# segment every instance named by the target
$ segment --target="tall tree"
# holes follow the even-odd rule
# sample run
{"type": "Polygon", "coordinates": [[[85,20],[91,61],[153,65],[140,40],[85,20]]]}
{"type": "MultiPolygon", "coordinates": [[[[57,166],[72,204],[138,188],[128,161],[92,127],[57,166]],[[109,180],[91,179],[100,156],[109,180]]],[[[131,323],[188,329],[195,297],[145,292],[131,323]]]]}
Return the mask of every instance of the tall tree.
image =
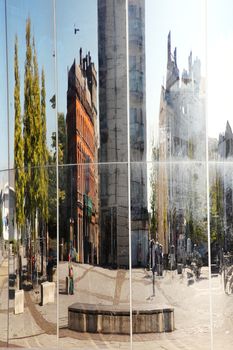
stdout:
{"type": "MultiPolygon", "coordinates": [[[[40,165],[39,170],[40,170],[39,203],[40,227],[40,235],[41,257],[41,273],[43,274],[44,269],[43,268],[44,247],[47,247],[47,244],[43,245],[47,238],[48,211],[48,157],[49,155],[47,147],[46,138],[46,99],[45,80],[45,76],[44,71],[42,68],[41,83],[41,124],[40,141],[39,139],[40,144],[39,151],[40,149],[39,159],[40,165]]],[[[47,250],[46,255],[47,257],[47,250]]]]}
{"type": "Polygon", "coordinates": [[[15,191],[16,219],[17,229],[21,231],[24,224],[25,219],[24,210],[24,188],[25,184],[24,167],[24,145],[22,133],[22,120],[21,116],[20,93],[20,81],[18,61],[18,40],[16,35],[15,42],[14,69],[15,80],[14,95],[14,102],[15,120],[14,143],[14,157],[15,179],[15,191]]]}
{"type": "MultiPolygon", "coordinates": [[[[54,131],[52,134],[52,151],[49,157],[49,162],[52,166],[49,167],[49,197],[48,201],[49,205],[49,224],[50,230],[55,232],[56,226],[56,209],[58,204],[59,206],[60,217],[64,216],[60,214],[65,211],[65,204],[67,180],[66,176],[67,172],[67,168],[63,167],[60,167],[59,174],[59,203],[57,203],[57,199],[56,176],[55,170],[56,158],[57,151],[56,150],[56,134],[54,131]]],[[[58,127],[58,160],[60,165],[61,165],[66,163],[66,130],[64,114],[59,112],[57,117],[58,127]]],[[[64,231],[65,223],[60,220],[59,223],[60,228],[60,232],[64,231]]]]}
{"type": "Polygon", "coordinates": [[[33,94],[33,65],[32,58],[31,35],[31,22],[29,17],[26,22],[26,57],[25,61],[24,84],[24,115],[23,119],[24,153],[25,181],[25,187],[24,208],[26,220],[27,248],[27,262],[28,280],[30,276],[32,281],[32,239],[34,235],[34,224],[33,226],[35,215],[33,205],[34,199],[34,195],[33,190],[34,186],[32,186],[33,180],[33,175],[32,171],[33,163],[33,152],[35,145],[34,146],[33,133],[34,124],[33,119],[33,101],[34,103],[33,94]]]}
{"type": "Polygon", "coordinates": [[[35,45],[35,41],[33,37],[33,82],[32,86],[33,104],[33,128],[31,131],[31,138],[33,147],[32,156],[32,179],[31,186],[33,193],[32,203],[33,219],[33,225],[36,233],[37,231],[37,226],[34,221],[36,214],[37,221],[38,223],[42,201],[42,185],[43,179],[41,176],[41,167],[43,167],[42,133],[41,110],[40,90],[38,66],[35,45]]]}
{"type": "Polygon", "coordinates": [[[24,127],[23,131],[24,141],[24,153],[25,179],[25,213],[27,220],[27,231],[29,239],[31,234],[34,212],[33,208],[34,196],[32,183],[33,181],[32,171],[33,161],[33,153],[35,148],[33,131],[34,127],[34,119],[33,115],[34,111],[33,84],[33,67],[32,58],[31,35],[31,22],[29,17],[26,22],[26,57],[25,64],[24,87],[24,116],[23,121],[24,127]]]}
{"type": "Polygon", "coordinates": [[[48,167],[47,169],[48,164],[48,160],[49,154],[46,141],[46,131],[47,133],[46,126],[46,99],[45,80],[45,76],[44,69],[42,69],[41,82],[41,131],[40,136],[41,134],[40,144],[41,142],[40,148],[41,152],[40,156],[40,160],[41,168],[40,166],[41,173],[40,200],[40,208],[43,221],[47,223],[48,221],[48,167]]]}
{"type": "Polygon", "coordinates": [[[224,207],[223,200],[223,184],[221,176],[221,173],[216,169],[213,179],[211,182],[210,189],[210,225],[211,243],[213,244],[217,243],[221,247],[223,243],[223,233],[224,231],[222,217],[223,219],[223,205],[224,207]]]}

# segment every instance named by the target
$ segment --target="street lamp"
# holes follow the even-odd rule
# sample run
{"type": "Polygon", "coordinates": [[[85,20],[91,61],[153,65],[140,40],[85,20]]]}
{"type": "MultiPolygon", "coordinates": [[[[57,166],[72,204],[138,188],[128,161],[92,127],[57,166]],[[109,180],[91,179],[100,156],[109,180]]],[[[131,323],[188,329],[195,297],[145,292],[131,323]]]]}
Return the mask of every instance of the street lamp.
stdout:
{"type": "Polygon", "coordinates": [[[70,230],[69,233],[69,254],[71,260],[71,250],[73,246],[73,233],[74,223],[74,219],[71,217],[69,221],[70,230]]]}

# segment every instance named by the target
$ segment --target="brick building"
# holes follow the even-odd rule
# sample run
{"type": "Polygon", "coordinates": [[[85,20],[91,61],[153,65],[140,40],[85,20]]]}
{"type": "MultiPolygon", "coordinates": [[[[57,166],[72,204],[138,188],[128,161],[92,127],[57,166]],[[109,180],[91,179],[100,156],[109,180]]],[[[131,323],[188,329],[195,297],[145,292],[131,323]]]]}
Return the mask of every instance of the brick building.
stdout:
{"type": "Polygon", "coordinates": [[[67,123],[67,152],[68,164],[76,164],[69,167],[67,173],[68,175],[67,204],[69,223],[69,241],[76,249],[78,253],[78,261],[84,263],[98,263],[99,258],[98,207],[98,194],[97,155],[97,131],[96,127],[97,115],[97,83],[95,66],[91,59],[90,53],[83,58],[82,55],[82,49],[80,49],[80,61],[78,65],[75,60],[68,73],[67,110],[66,125],[67,123]]]}

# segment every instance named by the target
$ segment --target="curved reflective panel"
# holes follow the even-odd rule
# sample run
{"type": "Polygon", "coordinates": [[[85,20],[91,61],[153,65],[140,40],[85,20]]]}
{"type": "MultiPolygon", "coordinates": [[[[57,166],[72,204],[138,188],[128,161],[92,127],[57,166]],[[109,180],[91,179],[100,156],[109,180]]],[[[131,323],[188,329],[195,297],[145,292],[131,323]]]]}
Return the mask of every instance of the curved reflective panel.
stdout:
{"type": "Polygon", "coordinates": [[[231,1],[183,0],[70,0],[65,3],[61,0],[0,0],[0,259],[0,347],[49,348],[58,347],[88,349],[93,348],[132,349],[207,349],[232,348],[233,243],[232,236],[232,160],[233,149],[231,88],[232,72],[233,5],[231,1]]]}
{"type": "Polygon", "coordinates": [[[60,192],[64,195],[60,198],[59,217],[59,287],[59,345],[66,348],[87,348],[108,346],[115,350],[123,346],[126,350],[130,348],[130,300],[129,261],[128,192],[127,165],[118,163],[104,164],[82,164],[59,166],[60,192]]]}
{"type": "Polygon", "coordinates": [[[207,188],[206,127],[206,4],[202,1],[190,1],[188,7],[189,15],[184,15],[185,1],[158,1],[128,0],[129,77],[130,143],[131,170],[130,174],[131,194],[131,245],[132,267],[132,308],[140,314],[133,325],[133,347],[140,349],[144,347],[183,347],[209,349],[211,342],[211,326],[209,269],[207,188]],[[142,314],[145,307],[150,316],[142,314]],[[195,333],[195,340],[190,339],[190,335],[195,333]],[[139,336],[139,330],[144,334],[139,336]]]}
{"type": "MultiPolygon", "coordinates": [[[[160,147],[160,161],[174,160],[179,161],[205,161],[206,157],[205,149],[206,131],[206,114],[205,110],[206,100],[205,86],[206,74],[206,20],[205,1],[190,1],[188,12],[193,15],[183,16],[182,11],[186,6],[185,1],[181,0],[174,2],[168,0],[164,2],[149,0],[132,2],[131,11],[135,13],[135,18],[139,20],[145,12],[145,44],[146,66],[146,107],[147,143],[148,150],[146,159],[151,160],[153,144],[160,147]]],[[[142,131],[138,114],[137,117],[135,127],[142,131]]],[[[143,18],[140,23],[143,27],[143,18]]]]}
{"type": "Polygon", "coordinates": [[[28,1],[18,2],[13,0],[6,2],[8,50],[8,61],[9,73],[8,77],[9,93],[9,166],[11,167],[8,184],[9,196],[9,310],[8,343],[16,346],[31,347],[57,347],[57,295],[56,291],[57,257],[57,242],[56,213],[57,202],[56,179],[56,128],[57,120],[54,107],[50,101],[55,94],[55,77],[54,22],[54,1],[28,1]]]}
{"type": "Polygon", "coordinates": [[[233,45],[232,44],[233,27],[231,21],[232,3],[226,0],[221,7],[217,0],[208,4],[207,12],[208,20],[208,35],[207,39],[208,57],[207,74],[208,72],[208,103],[207,107],[208,115],[208,128],[207,132],[209,147],[209,192],[210,206],[209,210],[210,220],[211,275],[211,284],[213,335],[213,349],[217,349],[221,347],[231,348],[233,343],[232,334],[230,330],[233,318],[231,302],[232,294],[232,213],[232,150],[233,140],[232,135],[233,113],[231,101],[232,97],[232,91],[230,85],[233,74],[231,62],[233,45]],[[224,89],[220,88],[224,85],[224,89]]]}
{"type": "Polygon", "coordinates": [[[7,22],[5,10],[5,0],[0,0],[0,30],[1,34],[0,39],[0,71],[1,79],[0,88],[1,92],[0,97],[1,112],[0,113],[0,123],[1,127],[0,138],[0,147],[1,151],[0,162],[0,170],[8,169],[8,106],[7,93],[8,89],[7,82],[7,64],[6,41],[6,26],[7,22]]]}
{"type": "Polygon", "coordinates": [[[135,174],[144,171],[148,172],[147,192],[148,196],[148,202],[134,182],[131,186],[131,242],[132,264],[132,300],[133,308],[142,313],[145,308],[148,312],[138,320],[138,327],[133,328],[133,344],[140,349],[147,344],[149,348],[155,346],[172,348],[173,346],[182,347],[188,346],[192,349],[198,348],[196,342],[203,348],[209,349],[211,340],[211,326],[208,247],[206,175],[206,164],[199,162],[174,162],[164,163],[155,161],[151,163],[132,163],[131,172],[135,174]],[[143,334],[138,336],[139,329],[143,334]],[[191,336],[195,333],[195,339],[191,336]]]}
{"type": "Polygon", "coordinates": [[[6,27],[7,23],[5,1],[1,0],[0,3],[0,72],[1,79],[0,86],[0,106],[1,104],[0,119],[1,130],[0,133],[0,150],[1,148],[0,157],[0,347],[7,347],[9,324],[8,284],[9,282],[8,274],[9,264],[8,258],[9,254],[9,238],[8,236],[9,232],[8,228],[9,216],[9,196],[8,185],[9,181],[8,176],[8,112],[8,99],[7,92],[8,94],[7,69],[7,52],[6,37],[7,39],[6,27]]]}
{"type": "MultiPolygon", "coordinates": [[[[38,172],[38,175],[46,178],[47,182],[42,206],[36,207],[35,213],[25,200],[23,207],[25,214],[21,226],[17,225],[17,221],[20,211],[20,206],[17,200],[19,195],[17,191],[15,176],[17,170],[10,171],[10,186],[8,186],[9,196],[8,228],[9,234],[8,240],[9,244],[9,332],[8,343],[15,346],[19,346],[28,348],[35,347],[53,348],[57,346],[57,277],[58,273],[57,262],[57,238],[56,205],[57,196],[56,187],[56,166],[34,168],[33,171],[38,172]]],[[[26,168],[20,175],[25,177],[29,175],[26,168]]],[[[33,183],[31,183],[30,190],[34,191],[33,183]]]]}
{"type": "Polygon", "coordinates": [[[9,198],[8,175],[9,175],[8,171],[1,171],[0,174],[0,230],[0,347],[7,347],[9,324],[9,302],[8,287],[9,279],[8,275],[9,267],[9,248],[10,250],[9,241],[9,198]]]}
{"type": "Polygon", "coordinates": [[[209,166],[209,174],[210,219],[211,253],[211,290],[213,322],[213,348],[216,349],[223,344],[229,349],[232,345],[232,336],[229,330],[232,323],[232,307],[230,302],[233,290],[232,285],[232,267],[233,261],[232,256],[233,252],[232,239],[232,188],[233,184],[232,173],[232,163],[228,158],[228,162],[212,162],[209,166]],[[224,333],[224,339],[221,337],[224,333]]]}
{"type": "Polygon", "coordinates": [[[64,2],[60,0],[56,2],[57,60],[58,98],[57,105],[59,116],[59,143],[64,145],[64,140],[66,144],[62,155],[60,151],[59,164],[72,164],[81,163],[98,162],[99,133],[97,113],[98,115],[98,90],[99,86],[98,77],[98,29],[97,1],[78,1],[70,0],[65,12],[64,9],[64,2]],[[67,136],[65,141],[62,133],[62,116],[67,128],[67,136]],[[81,149],[79,153],[74,152],[76,145],[81,149]]]}

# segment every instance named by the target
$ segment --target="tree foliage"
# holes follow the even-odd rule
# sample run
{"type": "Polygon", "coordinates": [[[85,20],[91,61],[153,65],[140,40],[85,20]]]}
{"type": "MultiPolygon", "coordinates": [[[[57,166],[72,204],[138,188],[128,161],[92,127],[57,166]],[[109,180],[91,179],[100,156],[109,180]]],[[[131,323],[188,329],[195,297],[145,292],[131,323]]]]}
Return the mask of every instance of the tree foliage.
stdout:
{"type": "Polygon", "coordinates": [[[39,203],[40,211],[42,218],[45,222],[48,222],[48,161],[49,153],[47,148],[46,139],[46,101],[45,80],[45,76],[44,71],[42,68],[41,89],[41,122],[40,126],[41,128],[39,144],[40,142],[40,149],[41,151],[39,155],[40,157],[40,190],[39,203]]]}
{"type": "Polygon", "coordinates": [[[15,81],[14,99],[15,119],[14,152],[15,181],[16,203],[16,220],[18,228],[26,227],[29,235],[35,239],[35,234],[42,222],[44,223],[48,222],[48,173],[47,169],[48,159],[48,152],[46,140],[46,103],[45,80],[45,75],[43,69],[41,76],[41,88],[40,85],[40,78],[36,51],[35,38],[31,39],[31,22],[29,17],[26,22],[26,57],[24,65],[24,111],[23,118],[21,117],[20,94],[20,86],[18,56],[18,41],[16,36],[15,43],[15,61],[14,65],[15,81]]]}
{"type": "Polygon", "coordinates": [[[24,223],[25,218],[24,213],[24,188],[25,184],[24,167],[24,144],[22,132],[21,104],[20,103],[20,80],[18,60],[18,40],[16,35],[15,42],[14,65],[15,84],[14,91],[14,109],[15,113],[14,148],[14,157],[15,179],[15,190],[16,212],[16,222],[18,229],[21,229],[24,223]]]}
{"type": "Polygon", "coordinates": [[[198,246],[202,244],[207,242],[207,235],[206,230],[207,230],[205,221],[198,220],[194,218],[192,212],[191,212],[188,210],[187,209],[186,216],[186,230],[187,238],[190,238],[193,243],[198,245],[198,246]]]}
{"type": "Polygon", "coordinates": [[[34,157],[35,148],[34,139],[34,131],[35,127],[34,122],[34,102],[33,89],[34,85],[33,72],[32,51],[31,40],[31,22],[29,17],[26,22],[26,58],[25,62],[24,85],[24,115],[23,122],[24,126],[23,130],[24,142],[24,155],[25,177],[25,214],[33,234],[34,234],[34,230],[35,210],[35,202],[34,189],[35,187],[33,183],[33,170],[32,168],[35,162],[34,157]]]}
{"type": "MultiPolygon", "coordinates": [[[[49,187],[49,200],[48,198],[49,206],[49,226],[51,230],[55,231],[56,227],[57,205],[59,205],[59,212],[61,213],[65,206],[66,192],[66,169],[60,165],[66,164],[66,128],[64,114],[59,112],[57,117],[58,127],[58,160],[60,167],[59,168],[59,184],[58,195],[59,201],[57,204],[57,194],[56,171],[56,158],[57,154],[56,145],[56,133],[54,132],[51,137],[52,141],[52,151],[49,157],[49,165],[50,163],[49,172],[49,181],[48,179],[49,187]]],[[[58,223],[63,230],[63,222],[58,223]]]]}
{"type": "Polygon", "coordinates": [[[222,180],[220,174],[216,171],[215,175],[210,187],[210,227],[211,243],[212,243],[216,242],[221,243],[223,239],[223,224],[222,220],[223,216],[223,185],[222,180]]]}

